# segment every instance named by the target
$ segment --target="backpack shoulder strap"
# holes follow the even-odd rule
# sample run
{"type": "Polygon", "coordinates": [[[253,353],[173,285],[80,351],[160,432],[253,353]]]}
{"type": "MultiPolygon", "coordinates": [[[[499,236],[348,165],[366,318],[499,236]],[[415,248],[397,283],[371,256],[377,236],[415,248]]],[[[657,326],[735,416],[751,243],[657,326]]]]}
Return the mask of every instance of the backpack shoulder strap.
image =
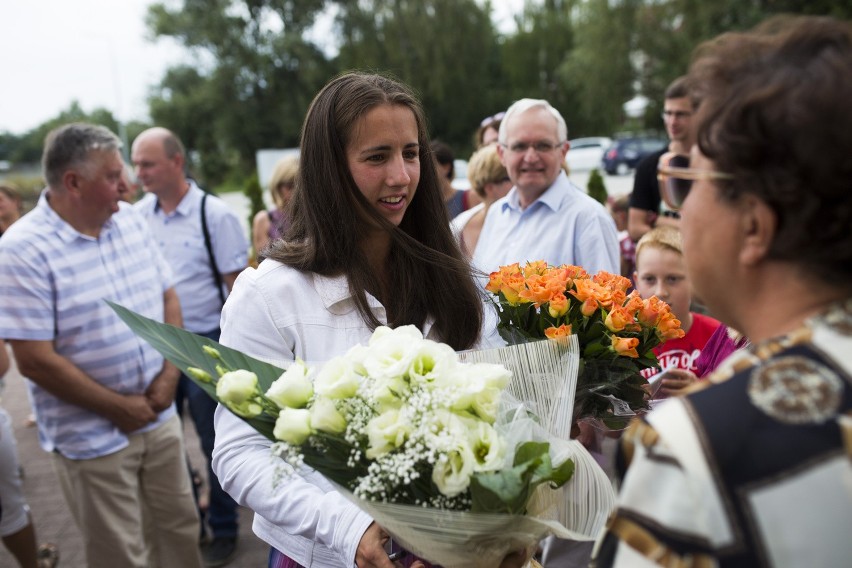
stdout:
{"type": "Polygon", "coordinates": [[[201,223],[204,240],[214,279],[222,306],[225,302],[225,298],[223,290],[223,283],[221,274],[218,268],[212,248],[211,241],[206,216],[206,201],[210,194],[205,192],[202,198],[201,205],[201,223]]]}

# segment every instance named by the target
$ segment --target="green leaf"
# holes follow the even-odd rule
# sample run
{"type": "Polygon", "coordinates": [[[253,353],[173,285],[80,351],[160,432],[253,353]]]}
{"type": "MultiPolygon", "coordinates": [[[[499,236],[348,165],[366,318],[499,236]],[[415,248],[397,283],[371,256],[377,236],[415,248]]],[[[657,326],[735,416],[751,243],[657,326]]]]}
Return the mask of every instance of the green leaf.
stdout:
{"type": "Polygon", "coordinates": [[[518,445],[513,462],[513,466],[517,466],[532,462],[537,459],[541,459],[541,455],[548,455],[549,449],[549,443],[545,442],[540,442],[530,441],[518,445]]]}
{"type": "Polygon", "coordinates": [[[575,466],[572,460],[567,460],[554,469],[549,456],[549,444],[540,442],[526,442],[517,447],[512,467],[496,472],[477,474],[472,477],[470,489],[472,502],[472,511],[478,512],[518,514],[525,514],[527,502],[538,485],[549,482],[555,488],[565,484],[573,475],[575,466]]]}
{"type": "MultiPolygon", "coordinates": [[[[134,333],[143,339],[186,374],[188,368],[193,367],[204,370],[215,378],[219,376],[216,367],[217,363],[226,367],[230,370],[243,369],[253,372],[257,375],[260,390],[265,393],[270,385],[284,372],[280,368],[222,345],[215,341],[174,326],[150,319],[112,302],[106,301],[117,314],[130,328],[134,333]],[[204,352],[204,345],[215,348],[222,357],[219,361],[204,352]]],[[[270,440],[276,441],[272,434],[276,417],[264,414],[255,418],[243,419],[259,432],[270,440]]],[[[216,401],[215,382],[203,382],[187,374],[193,381],[216,401]]]]}

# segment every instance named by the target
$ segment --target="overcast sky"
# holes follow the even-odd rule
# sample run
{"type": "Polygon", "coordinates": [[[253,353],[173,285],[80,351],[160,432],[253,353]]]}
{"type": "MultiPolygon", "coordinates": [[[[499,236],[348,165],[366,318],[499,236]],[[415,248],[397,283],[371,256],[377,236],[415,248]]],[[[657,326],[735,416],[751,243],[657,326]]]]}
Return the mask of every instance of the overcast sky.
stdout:
{"type": "MultiPolygon", "coordinates": [[[[0,0],[0,78],[0,130],[21,134],[54,117],[76,99],[87,113],[99,107],[109,108],[119,120],[148,119],[146,98],[149,87],[158,83],[168,67],[186,60],[185,52],[170,40],[147,41],[144,20],[147,5],[153,0],[0,0]]],[[[506,24],[513,7],[522,5],[523,0],[494,0],[495,19],[506,24]]]]}
{"type": "Polygon", "coordinates": [[[147,114],[146,96],[148,87],[158,82],[167,67],[180,60],[183,52],[170,41],[148,42],[145,38],[144,13],[151,0],[0,0],[0,72],[3,79],[0,91],[0,130],[20,134],[57,115],[76,99],[87,112],[99,107],[109,108],[119,119],[145,118],[147,114]]]}

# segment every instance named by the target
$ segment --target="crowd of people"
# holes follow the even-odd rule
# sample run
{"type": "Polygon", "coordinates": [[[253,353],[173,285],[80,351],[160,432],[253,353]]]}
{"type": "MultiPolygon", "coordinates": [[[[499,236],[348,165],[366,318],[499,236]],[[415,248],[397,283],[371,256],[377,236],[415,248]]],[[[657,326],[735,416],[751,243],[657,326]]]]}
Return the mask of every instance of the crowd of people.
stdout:
{"type": "MultiPolygon", "coordinates": [[[[333,78],[314,98],[304,120],[299,156],[282,159],[268,184],[274,207],[254,217],[250,245],[233,211],[187,176],[186,150],[177,134],[161,126],[145,130],[131,144],[132,171],[144,195],[136,201],[116,136],[101,126],[76,123],[58,127],[45,140],[42,166],[47,186],[34,209],[22,217],[15,190],[0,186],[0,330],[27,381],[42,448],[50,454],[63,498],[81,532],[88,566],[168,567],[221,566],[232,560],[238,545],[238,505],[254,511],[253,531],[270,546],[270,568],[428,566],[428,562],[389,545],[389,533],[320,474],[304,467],[277,485],[268,440],[211,398],[124,325],[103,299],[178,326],[283,368],[293,361],[322,362],[366,341],[376,327],[411,325],[458,351],[502,345],[481,286],[500,265],[536,261],[628,275],[641,298],[656,296],[669,304],[686,334],[654,349],[660,365],[646,373],[652,409],[616,437],[619,503],[597,544],[548,537],[537,549],[516,549],[499,566],[627,566],[842,566],[852,555],[846,532],[852,524],[852,273],[850,163],[845,157],[852,144],[852,25],[826,17],[775,18],[749,32],[729,33],[700,46],[688,71],[666,89],[662,118],[671,144],[637,166],[632,193],[604,207],[571,182],[565,171],[569,125],[546,100],[524,98],[480,123],[468,169],[471,191],[453,189],[453,151],[428,135],[423,107],[406,84],[378,74],[352,72],[333,78]],[[206,490],[199,492],[196,468],[188,459],[180,422],[184,408],[195,427],[206,462],[206,490]]],[[[34,520],[28,514],[7,415],[0,409],[0,537],[23,568],[56,566],[56,546],[37,546],[34,520]]],[[[8,366],[6,346],[0,341],[0,377],[8,366]]]]}

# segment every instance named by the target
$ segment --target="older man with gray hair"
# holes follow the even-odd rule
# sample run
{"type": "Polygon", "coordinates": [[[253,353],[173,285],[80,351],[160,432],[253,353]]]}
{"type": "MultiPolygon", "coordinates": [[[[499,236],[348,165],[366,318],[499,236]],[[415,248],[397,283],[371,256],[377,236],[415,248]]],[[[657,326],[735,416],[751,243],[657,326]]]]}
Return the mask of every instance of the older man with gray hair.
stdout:
{"type": "MultiPolygon", "coordinates": [[[[567,126],[561,114],[545,100],[521,99],[509,107],[500,125],[498,152],[514,186],[506,196],[495,202],[488,210],[473,258],[473,266],[487,273],[497,270],[501,265],[543,260],[552,265],[566,264],[580,266],[592,274],[604,269],[617,275],[620,271],[620,258],[617,232],[613,218],[603,206],[569,181],[562,167],[570,146],[567,140],[567,126]]],[[[560,540],[552,537],[544,541],[542,560],[545,568],[587,566],[592,550],[592,543],[560,540]]],[[[580,439],[593,451],[598,450],[598,441],[592,430],[588,428],[588,434],[580,439]]]]}
{"type": "Polygon", "coordinates": [[[171,272],[155,244],[145,221],[118,198],[123,166],[118,138],[104,127],[75,123],[51,131],[44,144],[43,167],[48,186],[34,210],[8,229],[0,245],[0,337],[9,339],[22,374],[28,377],[37,417],[40,443],[52,456],[63,495],[83,536],[88,567],[201,567],[197,538],[199,526],[186,467],[182,435],[173,400],[178,371],[122,323],[104,300],[117,303],[150,318],[180,325],[180,308],[171,281],[171,272]]]}
{"type": "Polygon", "coordinates": [[[545,100],[521,99],[509,107],[500,125],[498,152],[513,184],[509,193],[489,209],[473,259],[474,266],[486,272],[495,271],[500,265],[538,260],[543,260],[553,265],[568,264],[581,266],[592,274],[602,269],[618,274],[620,264],[617,231],[613,220],[605,208],[568,180],[562,168],[569,147],[566,124],[561,114],[545,100]]]}

